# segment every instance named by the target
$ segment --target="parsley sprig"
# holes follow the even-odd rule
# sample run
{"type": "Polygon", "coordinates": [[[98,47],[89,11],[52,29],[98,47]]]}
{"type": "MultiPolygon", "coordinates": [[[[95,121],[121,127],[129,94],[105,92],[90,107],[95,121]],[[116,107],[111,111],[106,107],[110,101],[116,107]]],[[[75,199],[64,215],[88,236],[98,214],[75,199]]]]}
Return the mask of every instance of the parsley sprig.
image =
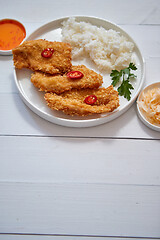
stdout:
{"type": "Polygon", "coordinates": [[[129,82],[131,78],[136,78],[137,76],[132,73],[131,74],[131,70],[137,70],[137,67],[132,63],[130,63],[128,68],[125,68],[119,71],[117,70],[112,70],[111,74],[110,75],[112,79],[112,85],[115,86],[116,86],[118,82],[122,79],[121,84],[118,88],[117,91],[118,91],[120,96],[123,96],[129,101],[131,97],[131,91],[129,91],[134,89],[134,88],[130,82],[129,82]]]}

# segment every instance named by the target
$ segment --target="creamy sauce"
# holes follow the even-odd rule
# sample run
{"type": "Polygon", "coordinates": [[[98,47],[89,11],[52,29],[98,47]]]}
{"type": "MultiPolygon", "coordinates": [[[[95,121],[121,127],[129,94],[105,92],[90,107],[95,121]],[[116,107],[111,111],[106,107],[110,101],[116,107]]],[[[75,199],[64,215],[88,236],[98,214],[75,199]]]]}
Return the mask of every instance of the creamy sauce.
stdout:
{"type": "Polygon", "coordinates": [[[0,21],[0,50],[10,50],[14,48],[20,44],[23,40],[25,38],[26,34],[25,28],[17,21],[15,20],[5,19],[0,21]]]}

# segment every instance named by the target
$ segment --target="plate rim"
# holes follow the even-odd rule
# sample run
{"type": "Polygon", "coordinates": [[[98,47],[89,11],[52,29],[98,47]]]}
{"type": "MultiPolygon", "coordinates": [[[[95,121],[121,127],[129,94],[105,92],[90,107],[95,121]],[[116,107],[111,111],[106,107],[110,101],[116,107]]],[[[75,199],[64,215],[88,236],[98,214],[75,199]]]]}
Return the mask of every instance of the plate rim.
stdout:
{"type": "Polygon", "coordinates": [[[27,100],[18,82],[16,71],[17,71],[14,66],[14,76],[15,82],[21,97],[25,104],[34,112],[39,116],[44,119],[48,121],[62,126],[71,127],[81,127],[79,128],[86,127],[91,127],[100,125],[111,121],[117,118],[123,114],[132,106],[139,94],[142,88],[144,82],[145,76],[145,61],[137,44],[134,40],[124,29],[120,27],[116,24],[112,22],[102,18],[89,16],[80,15],[77,15],[73,16],[69,16],[55,19],[44,24],[32,32],[25,40],[31,40],[32,36],[34,36],[34,35],[48,26],[54,24],[55,22],[59,22],[61,23],[71,17],[74,17],[81,20],[82,21],[86,21],[83,19],[87,19],[97,21],[104,22],[104,24],[109,24],[113,26],[119,30],[122,34],[124,33],[134,44],[138,51],[138,54],[141,59],[140,58],[141,66],[141,80],[139,81],[139,85],[137,90],[134,94],[134,97],[119,111],[115,111],[110,114],[107,116],[102,117],[98,118],[80,120],[70,119],[64,119],[56,116],[50,115],[38,108],[31,102],[30,102],[28,98],[27,100]]]}

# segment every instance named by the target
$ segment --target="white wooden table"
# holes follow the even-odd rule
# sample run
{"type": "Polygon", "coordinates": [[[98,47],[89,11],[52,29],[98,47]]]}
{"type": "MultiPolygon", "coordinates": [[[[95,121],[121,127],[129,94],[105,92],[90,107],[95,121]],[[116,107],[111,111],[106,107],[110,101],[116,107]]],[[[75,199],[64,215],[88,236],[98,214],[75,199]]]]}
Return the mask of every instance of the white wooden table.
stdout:
{"type": "MultiPolygon", "coordinates": [[[[0,197],[0,240],[56,240],[89,240],[108,239],[113,240],[134,239],[160,239],[160,133],[147,128],[138,118],[135,104],[124,114],[111,122],[95,127],[78,129],[59,126],[48,122],[34,114],[22,101],[14,82],[12,56],[0,56],[0,197]]],[[[27,29],[27,35],[45,23],[61,17],[75,15],[96,16],[114,22],[128,32],[137,43],[142,53],[146,63],[146,75],[143,87],[153,82],[160,81],[160,0],[154,0],[139,1],[115,0],[87,0],[60,0],[56,1],[52,0],[39,1],[25,0],[7,0],[1,1],[0,18],[15,18],[23,22],[27,29]]]]}

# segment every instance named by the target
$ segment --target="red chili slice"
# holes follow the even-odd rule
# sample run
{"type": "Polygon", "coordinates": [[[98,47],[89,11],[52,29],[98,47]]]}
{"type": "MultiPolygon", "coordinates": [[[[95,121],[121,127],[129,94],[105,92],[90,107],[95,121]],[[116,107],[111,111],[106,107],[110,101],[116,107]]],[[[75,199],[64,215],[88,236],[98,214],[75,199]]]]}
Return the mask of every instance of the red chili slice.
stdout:
{"type": "Polygon", "coordinates": [[[92,105],[97,101],[97,97],[95,95],[91,95],[87,97],[86,97],[84,101],[86,104],[92,105]]]}
{"type": "Polygon", "coordinates": [[[50,48],[46,48],[48,49],[43,50],[41,54],[42,57],[46,58],[50,58],[52,55],[54,51],[54,49],[50,48]]]}
{"type": "Polygon", "coordinates": [[[83,77],[84,76],[82,72],[78,71],[72,71],[68,73],[67,72],[67,77],[68,77],[72,79],[79,79],[83,77]]]}

